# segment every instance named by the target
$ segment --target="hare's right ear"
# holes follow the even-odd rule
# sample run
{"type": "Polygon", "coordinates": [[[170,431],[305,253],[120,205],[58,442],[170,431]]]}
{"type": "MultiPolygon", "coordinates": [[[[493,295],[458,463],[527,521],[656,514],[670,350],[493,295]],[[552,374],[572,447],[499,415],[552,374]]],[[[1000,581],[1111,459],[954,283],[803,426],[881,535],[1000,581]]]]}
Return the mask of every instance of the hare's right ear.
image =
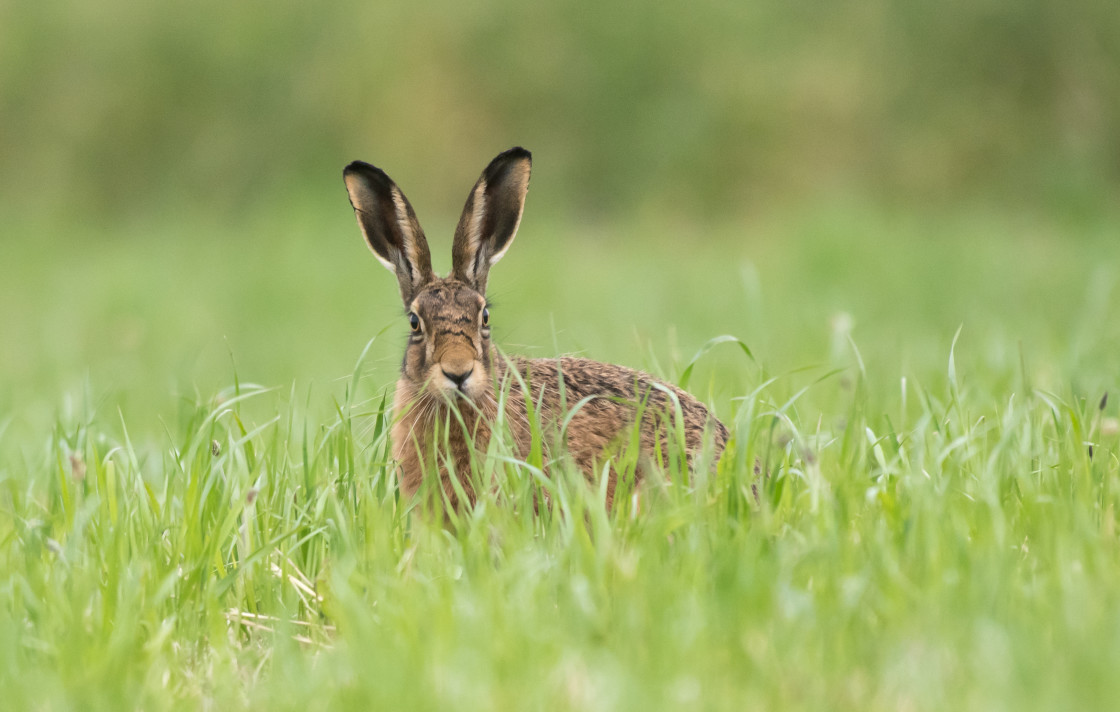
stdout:
{"type": "Polygon", "coordinates": [[[358,223],[370,248],[381,263],[396,274],[404,304],[408,306],[422,286],[435,278],[431,265],[431,258],[425,236],[408,201],[394,182],[380,169],[360,161],[354,161],[344,169],[344,179],[358,223]]]}
{"type": "Polygon", "coordinates": [[[485,294],[489,268],[503,256],[515,237],[521,219],[531,171],[531,153],[524,148],[514,147],[495,157],[483,172],[469,195],[454,236],[452,262],[454,276],[469,285],[481,294],[485,294]]]}

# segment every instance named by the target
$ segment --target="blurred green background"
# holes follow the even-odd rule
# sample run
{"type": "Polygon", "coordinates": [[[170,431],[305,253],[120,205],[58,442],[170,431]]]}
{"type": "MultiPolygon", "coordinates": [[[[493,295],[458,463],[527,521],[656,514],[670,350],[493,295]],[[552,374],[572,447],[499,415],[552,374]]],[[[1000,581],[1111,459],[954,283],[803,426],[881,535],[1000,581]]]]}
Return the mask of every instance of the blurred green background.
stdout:
{"type": "MultiPolygon", "coordinates": [[[[226,3],[57,0],[0,3],[0,336],[0,400],[27,422],[48,422],[68,394],[88,392],[101,410],[164,414],[173,395],[206,395],[238,377],[272,386],[332,390],[373,335],[390,327],[374,346],[368,379],[375,388],[393,382],[403,330],[393,281],[363,248],[341,185],[341,166],[357,157],[387,169],[412,200],[433,244],[437,270],[448,268],[449,235],[470,185],[491,156],[515,143],[534,151],[533,187],[518,242],[490,281],[499,341],[511,350],[543,355],[572,351],[652,369],[670,377],[706,339],[727,332],[747,340],[767,373],[853,361],[848,336],[861,348],[877,394],[894,393],[899,376],[934,378],[943,371],[954,332],[962,325],[963,362],[1006,379],[1023,357],[1055,382],[1089,390],[1106,387],[1119,359],[1115,299],[1120,141],[1120,3],[1046,0],[917,3],[898,1],[625,3],[601,2],[226,3]]],[[[746,390],[757,376],[715,358],[700,389],[719,403],[746,390]]]]}

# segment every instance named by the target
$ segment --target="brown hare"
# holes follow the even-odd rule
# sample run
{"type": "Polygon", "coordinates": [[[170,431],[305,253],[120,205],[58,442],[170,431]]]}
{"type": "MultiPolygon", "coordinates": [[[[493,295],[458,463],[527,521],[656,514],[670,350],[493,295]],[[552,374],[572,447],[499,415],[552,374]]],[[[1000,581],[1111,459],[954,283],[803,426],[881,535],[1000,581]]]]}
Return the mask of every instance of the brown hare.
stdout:
{"type": "MultiPolygon", "coordinates": [[[[380,169],[356,160],[344,169],[344,180],[362,233],[375,256],[396,275],[411,329],[396,389],[391,437],[394,456],[400,464],[400,487],[407,497],[417,493],[425,477],[439,477],[442,491],[453,508],[458,506],[461,492],[473,505],[476,495],[470,474],[472,459],[487,450],[496,419],[500,393],[504,395],[504,418],[519,456],[527,458],[532,443],[530,411],[539,418],[546,464],[566,456],[591,479],[597,478],[609,456],[619,453],[633,439],[640,448],[636,479],[656,456],[665,464],[672,452],[685,456],[690,466],[693,455],[709,442],[716,460],[726,445],[729,431],[694,397],[643,372],[581,358],[567,357],[534,359],[503,356],[491,343],[491,320],[485,295],[489,269],[508,251],[518,229],[530,180],[531,153],[517,146],[499,155],[488,165],[469,194],[453,238],[451,275],[442,279],[433,272],[428,244],[411,206],[397,185],[380,169]],[[562,447],[550,449],[547,434],[562,434],[562,447]],[[635,420],[641,419],[635,439],[635,420]]],[[[617,471],[609,468],[606,504],[613,503],[617,471]]]]}

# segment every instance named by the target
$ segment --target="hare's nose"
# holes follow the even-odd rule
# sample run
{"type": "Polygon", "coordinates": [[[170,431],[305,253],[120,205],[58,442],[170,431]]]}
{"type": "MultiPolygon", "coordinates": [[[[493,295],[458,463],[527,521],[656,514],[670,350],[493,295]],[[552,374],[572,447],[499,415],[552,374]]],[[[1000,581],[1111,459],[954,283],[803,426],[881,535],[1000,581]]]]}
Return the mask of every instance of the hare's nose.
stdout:
{"type": "Polygon", "coordinates": [[[464,371],[456,373],[441,368],[443,375],[455,384],[458,389],[462,390],[464,383],[473,371],[473,363],[469,368],[464,371]]]}

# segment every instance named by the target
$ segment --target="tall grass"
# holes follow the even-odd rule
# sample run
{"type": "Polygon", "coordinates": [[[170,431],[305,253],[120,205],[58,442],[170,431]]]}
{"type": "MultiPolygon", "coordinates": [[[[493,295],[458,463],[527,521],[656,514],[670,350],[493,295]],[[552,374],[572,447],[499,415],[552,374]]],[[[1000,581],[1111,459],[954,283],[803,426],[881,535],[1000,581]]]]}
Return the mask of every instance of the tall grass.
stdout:
{"type": "Polygon", "coordinates": [[[477,465],[499,484],[482,490],[478,505],[445,522],[400,499],[387,451],[387,397],[364,384],[360,365],[331,403],[334,416],[313,419],[302,396],[240,382],[204,401],[186,404],[161,439],[137,443],[111,414],[92,413],[81,397],[41,443],[0,442],[0,602],[0,679],[10,708],[262,708],[551,709],[714,708],[946,709],[1105,708],[1120,690],[1113,671],[1120,662],[1120,586],[1117,508],[1120,498],[1120,435],[1115,402],[1038,389],[1027,366],[1008,376],[1020,384],[1011,392],[993,390],[958,373],[955,350],[948,357],[944,388],[904,379],[889,411],[869,407],[866,378],[857,365],[841,372],[770,376],[744,360],[744,380],[757,384],[722,414],[734,434],[716,475],[685,478],[670,472],[643,487],[640,512],[628,498],[606,511],[601,491],[561,472],[548,482],[498,444],[477,465]],[[840,407],[830,413],[802,407],[803,386],[831,391],[840,407]]]}

